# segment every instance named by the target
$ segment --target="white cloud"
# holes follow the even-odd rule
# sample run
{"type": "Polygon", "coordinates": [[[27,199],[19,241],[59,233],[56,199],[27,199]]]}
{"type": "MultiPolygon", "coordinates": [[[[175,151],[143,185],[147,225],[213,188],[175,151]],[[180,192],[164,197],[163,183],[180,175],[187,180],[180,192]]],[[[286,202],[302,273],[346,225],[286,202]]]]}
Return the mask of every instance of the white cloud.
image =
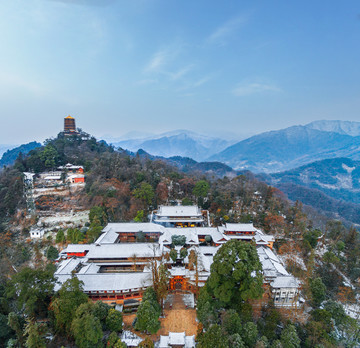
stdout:
{"type": "Polygon", "coordinates": [[[171,47],[161,50],[157,51],[152,57],[148,63],[145,68],[145,72],[160,72],[170,61],[174,60],[177,55],[178,55],[179,49],[176,47],[172,48],[171,47]]]}
{"type": "Polygon", "coordinates": [[[240,84],[235,88],[233,89],[232,93],[237,96],[245,96],[266,92],[280,92],[281,90],[280,88],[275,85],[271,84],[255,83],[249,83],[245,84],[240,84]]]}
{"type": "Polygon", "coordinates": [[[172,80],[178,80],[185,76],[193,67],[193,65],[189,65],[177,71],[172,73],[170,71],[169,75],[172,80]]]}
{"type": "Polygon", "coordinates": [[[246,23],[247,21],[247,16],[239,16],[230,20],[229,20],[219,27],[206,39],[206,43],[212,44],[216,44],[221,46],[226,44],[228,37],[242,25],[246,23]]]}
{"type": "Polygon", "coordinates": [[[206,83],[213,78],[211,77],[213,76],[206,76],[198,80],[193,83],[193,87],[198,87],[206,83]]]}
{"type": "MultiPolygon", "coordinates": [[[[149,61],[144,68],[144,72],[149,73],[159,73],[170,74],[164,68],[174,62],[179,55],[183,49],[183,43],[174,43],[163,48],[154,53],[149,61]]],[[[191,68],[190,64],[184,68],[177,73],[175,73],[175,78],[177,74],[184,74],[188,71],[186,70],[191,68]]]]}
{"type": "Polygon", "coordinates": [[[145,71],[150,72],[157,71],[166,64],[166,63],[168,59],[168,53],[165,51],[157,51],[159,52],[155,53],[147,65],[145,69],[145,71]]]}

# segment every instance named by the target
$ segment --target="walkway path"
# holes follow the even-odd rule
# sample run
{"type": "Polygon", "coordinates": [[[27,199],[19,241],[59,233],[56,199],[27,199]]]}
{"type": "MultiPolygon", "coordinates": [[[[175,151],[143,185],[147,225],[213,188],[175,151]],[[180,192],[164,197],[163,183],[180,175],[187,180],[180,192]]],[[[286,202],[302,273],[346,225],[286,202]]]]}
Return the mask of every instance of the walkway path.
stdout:
{"type": "Polygon", "coordinates": [[[166,301],[164,310],[165,318],[160,319],[161,323],[161,327],[157,334],[162,335],[168,335],[169,331],[174,332],[184,332],[185,330],[186,335],[195,335],[197,331],[196,310],[191,308],[187,308],[183,300],[183,295],[180,293],[170,293],[167,301],[166,301]],[[172,307],[170,310],[170,303],[172,303],[172,307]]]}

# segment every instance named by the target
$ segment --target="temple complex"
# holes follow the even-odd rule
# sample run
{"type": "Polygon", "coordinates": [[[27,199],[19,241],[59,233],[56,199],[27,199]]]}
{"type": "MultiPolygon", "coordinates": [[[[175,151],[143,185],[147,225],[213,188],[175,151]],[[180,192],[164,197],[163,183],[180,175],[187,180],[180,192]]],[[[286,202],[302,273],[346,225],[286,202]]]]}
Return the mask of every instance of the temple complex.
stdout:
{"type": "Polygon", "coordinates": [[[152,275],[149,263],[162,260],[170,271],[169,290],[179,290],[195,292],[204,285],[210,274],[210,270],[214,256],[219,248],[230,239],[234,239],[255,243],[263,269],[264,285],[274,300],[276,306],[291,306],[298,301],[300,284],[294,277],[287,272],[282,262],[273,250],[274,236],[265,234],[251,224],[228,224],[216,227],[207,226],[206,215],[197,207],[193,206],[187,207],[183,206],[169,207],[161,206],[151,217],[152,222],[144,223],[109,223],[103,230],[99,238],[92,244],[69,244],[60,254],[61,261],[55,274],[61,284],[73,275],[77,276],[84,284],[84,292],[94,301],[101,300],[111,304],[132,305],[141,301],[142,295],[146,288],[152,285],[152,275]],[[198,261],[196,269],[189,259],[189,254],[196,255],[198,261]]]}

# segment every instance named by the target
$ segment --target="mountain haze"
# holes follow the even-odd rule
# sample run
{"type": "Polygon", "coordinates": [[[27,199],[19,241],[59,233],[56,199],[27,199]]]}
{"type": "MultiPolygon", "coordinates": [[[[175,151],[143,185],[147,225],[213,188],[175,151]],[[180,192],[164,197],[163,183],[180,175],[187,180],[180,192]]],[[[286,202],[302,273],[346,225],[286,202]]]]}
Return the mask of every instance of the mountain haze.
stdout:
{"type": "Polygon", "coordinates": [[[203,135],[193,132],[185,130],[178,130],[165,133],[159,135],[146,138],[130,139],[112,143],[112,145],[135,152],[141,149],[156,156],[170,157],[174,156],[189,157],[197,161],[201,161],[213,154],[221,151],[231,144],[230,142],[222,139],[203,135]]]}
{"type": "Polygon", "coordinates": [[[318,120],[320,121],[315,121],[308,124],[305,126],[308,128],[324,131],[331,132],[333,132],[341,134],[345,134],[353,136],[360,136],[360,122],[349,121],[331,120],[318,120]]]}

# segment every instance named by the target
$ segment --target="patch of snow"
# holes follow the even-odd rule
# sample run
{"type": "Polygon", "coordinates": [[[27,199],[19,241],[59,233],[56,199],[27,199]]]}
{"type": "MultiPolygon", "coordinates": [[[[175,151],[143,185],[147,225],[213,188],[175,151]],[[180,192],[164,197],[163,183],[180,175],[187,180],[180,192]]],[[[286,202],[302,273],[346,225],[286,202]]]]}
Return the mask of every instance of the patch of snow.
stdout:
{"type": "Polygon", "coordinates": [[[307,271],[307,268],[303,259],[297,254],[280,254],[282,255],[278,255],[279,259],[281,260],[283,264],[286,264],[288,260],[293,262],[302,269],[302,270],[307,271]]]}
{"type": "Polygon", "coordinates": [[[63,229],[78,227],[83,226],[89,221],[89,210],[86,210],[78,212],[58,213],[55,213],[49,216],[44,216],[40,218],[38,222],[38,226],[44,226],[44,230],[47,232],[51,231],[54,229],[64,228],[63,229]]]}
{"type": "Polygon", "coordinates": [[[342,164],[342,168],[348,172],[350,175],[355,168],[356,170],[356,167],[350,167],[343,163],[342,164]]]}
{"type": "Polygon", "coordinates": [[[345,189],[353,190],[352,176],[350,175],[342,175],[338,174],[335,178],[337,179],[337,183],[333,185],[334,184],[326,184],[316,180],[315,183],[321,187],[334,190],[345,189]]]}
{"type": "Polygon", "coordinates": [[[189,308],[194,308],[195,301],[194,298],[194,294],[190,293],[184,293],[186,294],[182,294],[182,298],[185,305],[189,308]]]}
{"type": "Polygon", "coordinates": [[[343,304],[344,309],[347,315],[354,319],[359,319],[360,315],[360,305],[358,304],[343,304]]]}
{"type": "Polygon", "coordinates": [[[143,339],[132,332],[128,330],[123,330],[120,338],[122,342],[123,342],[129,347],[137,347],[143,340],[143,339]]]}
{"type": "Polygon", "coordinates": [[[328,250],[327,246],[324,244],[320,246],[318,243],[318,247],[316,249],[316,255],[320,256],[322,257],[328,250]]]}

